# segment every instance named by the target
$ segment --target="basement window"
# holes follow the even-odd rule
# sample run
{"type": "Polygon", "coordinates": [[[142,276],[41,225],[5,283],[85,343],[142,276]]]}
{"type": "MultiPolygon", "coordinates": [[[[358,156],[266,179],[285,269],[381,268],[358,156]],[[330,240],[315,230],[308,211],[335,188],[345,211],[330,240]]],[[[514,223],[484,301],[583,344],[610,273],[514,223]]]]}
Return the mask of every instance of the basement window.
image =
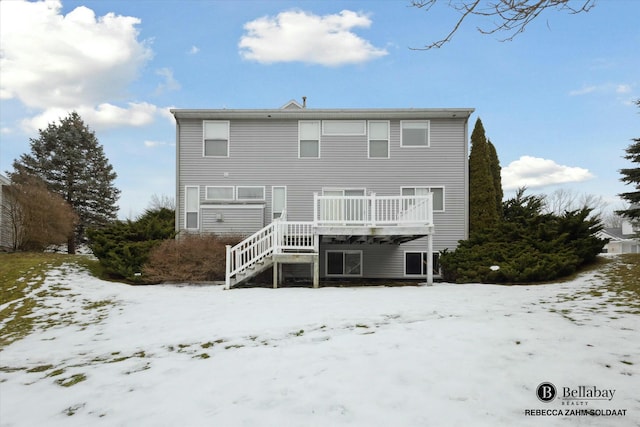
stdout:
{"type": "Polygon", "coordinates": [[[326,276],[343,277],[358,277],[362,276],[362,251],[326,251],[326,276]]]}
{"type": "MultiPolygon", "coordinates": [[[[405,252],[405,276],[409,277],[411,276],[422,277],[426,277],[427,273],[427,252],[423,251],[424,252],[405,252]]],[[[439,253],[433,253],[433,274],[438,275],[440,274],[439,257],[439,253]]]]}

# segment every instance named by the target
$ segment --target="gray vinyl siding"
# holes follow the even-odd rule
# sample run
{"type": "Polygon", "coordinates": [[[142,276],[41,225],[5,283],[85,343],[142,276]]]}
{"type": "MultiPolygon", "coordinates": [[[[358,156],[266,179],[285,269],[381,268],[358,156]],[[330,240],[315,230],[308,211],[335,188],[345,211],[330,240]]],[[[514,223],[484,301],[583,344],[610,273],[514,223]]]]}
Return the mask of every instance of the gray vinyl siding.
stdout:
{"type": "Polygon", "coordinates": [[[13,245],[12,231],[8,211],[9,207],[7,197],[9,196],[5,194],[4,185],[0,184],[0,249],[11,249],[13,245]]]}
{"type": "Polygon", "coordinates": [[[212,233],[224,235],[239,235],[246,236],[254,233],[264,227],[264,205],[245,205],[241,207],[224,206],[216,207],[213,205],[201,205],[200,211],[202,216],[201,223],[201,231],[205,233],[212,233]]]}
{"type": "MultiPolygon", "coordinates": [[[[214,225],[205,216],[211,208],[203,208],[205,186],[265,186],[264,224],[271,222],[271,186],[287,186],[287,216],[289,220],[309,221],[313,220],[313,192],[321,193],[323,188],[364,188],[379,195],[400,195],[401,187],[411,186],[444,187],[445,212],[434,212],[435,233],[434,238],[434,251],[456,248],[458,241],[467,237],[467,118],[432,118],[425,116],[430,122],[430,147],[400,147],[400,119],[390,120],[390,159],[367,159],[368,136],[320,136],[320,159],[298,158],[298,119],[221,119],[230,121],[229,158],[203,158],[202,136],[203,120],[179,118],[178,139],[177,228],[184,228],[184,186],[199,185],[201,195],[201,232],[214,225]]],[[[399,246],[367,247],[363,245],[351,246],[347,249],[364,250],[364,277],[404,277],[404,252],[408,250],[426,250],[426,239],[419,239],[399,246]]],[[[326,248],[324,244],[321,253],[321,275],[324,276],[324,252],[326,248]]],[[[253,229],[255,223],[247,220],[247,230],[253,229]]],[[[303,120],[315,120],[311,114],[303,120]]],[[[214,114],[206,120],[216,120],[214,114]]],[[[238,223],[234,227],[243,227],[238,223]]]]}

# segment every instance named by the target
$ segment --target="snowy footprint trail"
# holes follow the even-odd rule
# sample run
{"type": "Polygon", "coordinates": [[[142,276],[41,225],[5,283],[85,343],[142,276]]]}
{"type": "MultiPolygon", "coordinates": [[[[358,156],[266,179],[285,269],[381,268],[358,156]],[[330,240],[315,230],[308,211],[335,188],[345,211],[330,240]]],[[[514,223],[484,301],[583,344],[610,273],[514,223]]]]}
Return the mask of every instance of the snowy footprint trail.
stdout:
{"type": "Polygon", "coordinates": [[[523,286],[462,285],[440,284],[429,287],[371,287],[303,289],[241,289],[225,291],[215,286],[169,286],[135,287],[98,280],[79,267],[70,264],[48,272],[36,316],[39,325],[33,333],[0,351],[0,426],[84,426],[88,425],[123,426],[317,426],[542,425],[637,425],[640,415],[640,339],[640,316],[606,304],[610,296],[598,290],[603,279],[593,272],[570,282],[549,285],[523,286]],[[582,400],[583,406],[567,405],[579,402],[559,399],[544,404],[536,396],[536,387],[547,380],[561,389],[587,385],[617,390],[611,401],[582,400]],[[608,417],[563,415],[571,409],[626,409],[626,415],[608,417]],[[530,416],[525,410],[543,409],[560,415],[530,416]]]}

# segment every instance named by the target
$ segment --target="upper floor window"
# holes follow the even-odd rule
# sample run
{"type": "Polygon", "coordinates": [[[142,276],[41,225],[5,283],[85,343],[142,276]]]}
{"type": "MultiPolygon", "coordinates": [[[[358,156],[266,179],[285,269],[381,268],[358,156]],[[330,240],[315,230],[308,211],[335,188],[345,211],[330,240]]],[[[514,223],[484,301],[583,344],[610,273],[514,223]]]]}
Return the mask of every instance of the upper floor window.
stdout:
{"type": "Polygon", "coordinates": [[[444,211],[444,187],[402,187],[401,192],[402,196],[419,196],[424,195],[433,194],[433,211],[444,211]]]}
{"type": "Polygon", "coordinates": [[[299,158],[320,158],[320,121],[299,121],[299,158]]]}
{"type": "Polygon", "coordinates": [[[428,147],[430,143],[429,136],[430,138],[430,122],[427,120],[420,121],[401,121],[401,147],[428,147]]]}
{"type": "Polygon", "coordinates": [[[369,129],[368,154],[368,158],[389,158],[389,121],[369,121],[368,125],[369,129]]]}
{"type": "Polygon", "coordinates": [[[203,152],[204,156],[217,157],[229,157],[229,121],[203,121],[203,152]]]}
{"type": "Polygon", "coordinates": [[[265,200],[265,187],[258,186],[254,187],[245,186],[243,187],[239,186],[236,188],[237,196],[237,200],[265,200]]]}
{"type": "Polygon", "coordinates": [[[323,135],[332,136],[362,136],[366,134],[366,125],[364,120],[324,120],[322,123],[322,131],[323,135]]]}

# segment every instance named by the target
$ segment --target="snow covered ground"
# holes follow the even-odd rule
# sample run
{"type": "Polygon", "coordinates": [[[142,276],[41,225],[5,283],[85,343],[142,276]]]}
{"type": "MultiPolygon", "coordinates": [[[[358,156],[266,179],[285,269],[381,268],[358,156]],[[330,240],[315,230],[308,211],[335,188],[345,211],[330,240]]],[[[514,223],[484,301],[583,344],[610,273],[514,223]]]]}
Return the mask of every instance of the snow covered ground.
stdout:
{"type": "Polygon", "coordinates": [[[640,317],[605,303],[607,294],[599,295],[602,279],[596,271],[562,284],[529,286],[453,285],[300,289],[241,289],[225,291],[216,286],[168,286],[136,287],[100,281],[72,264],[50,271],[40,292],[39,326],[35,332],[0,351],[0,426],[543,426],[637,426],[640,422],[640,317]],[[579,386],[616,391],[612,400],[563,399],[564,388],[579,390],[579,386]],[[558,397],[546,404],[536,398],[537,385],[548,381],[556,386],[558,397]],[[601,410],[604,416],[576,415],[578,410],[601,410]],[[606,416],[606,410],[624,410],[626,415],[606,416]]]}

